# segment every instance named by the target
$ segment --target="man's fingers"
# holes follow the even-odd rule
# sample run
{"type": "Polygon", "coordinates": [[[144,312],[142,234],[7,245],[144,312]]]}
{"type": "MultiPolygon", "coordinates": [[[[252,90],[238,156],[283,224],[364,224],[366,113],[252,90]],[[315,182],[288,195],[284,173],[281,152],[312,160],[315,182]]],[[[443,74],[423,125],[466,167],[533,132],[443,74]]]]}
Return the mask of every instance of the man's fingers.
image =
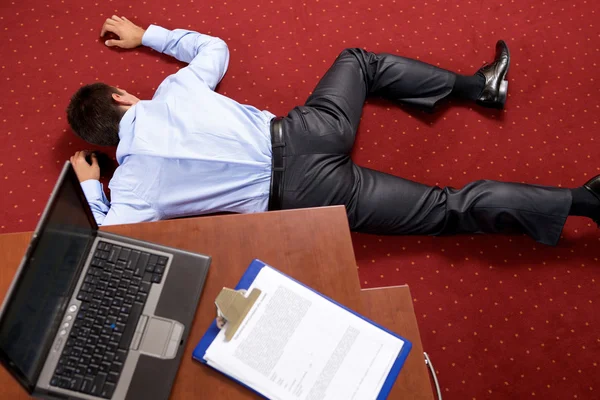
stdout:
{"type": "Polygon", "coordinates": [[[125,40],[107,40],[106,42],[105,40],[105,45],[109,47],[123,47],[124,41],[125,40]]]}
{"type": "Polygon", "coordinates": [[[95,153],[92,153],[91,156],[92,166],[98,166],[98,164],[97,157],[95,153]]]}
{"type": "Polygon", "coordinates": [[[122,20],[121,18],[115,15],[114,16],[113,14],[112,19],[116,21],[121,22],[122,20]]]}
{"type": "Polygon", "coordinates": [[[129,21],[126,17],[122,16],[121,18],[126,21],[129,21]]]}
{"type": "Polygon", "coordinates": [[[119,35],[117,31],[118,30],[117,26],[113,22],[109,24],[107,19],[107,22],[103,25],[100,36],[103,37],[107,32],[111,32],[115,34],[119,35]]]}

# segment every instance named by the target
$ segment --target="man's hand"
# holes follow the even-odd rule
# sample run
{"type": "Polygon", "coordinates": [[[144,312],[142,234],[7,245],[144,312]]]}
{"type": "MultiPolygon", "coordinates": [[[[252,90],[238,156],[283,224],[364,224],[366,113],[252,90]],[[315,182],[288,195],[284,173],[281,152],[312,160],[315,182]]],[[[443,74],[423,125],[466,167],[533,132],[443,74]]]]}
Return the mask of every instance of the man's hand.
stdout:
{"type": "Polygon", "coordinates": [[[118,36],[120,40],[106,40],[105,44],[110,47],[114,46],[126,49],[136,48],[142,44],[142,38],[145,32],[143,28],[137,26],[124,17],[119,17],[115,15],[105,21],[100,36],[103,37],[107,32],[111,32],[118,36]]]}
{"type": "Polygon", "coordinates": [[[91,153],[90,157],[92,164],[90,165],[86,159],[86,156],[90,153],[87,151],[78,151],[69,159],[73,167],[80,182],[83,182],[87,180],[100,180],[100,170],[96,155],[93,153],[91,153]]]}

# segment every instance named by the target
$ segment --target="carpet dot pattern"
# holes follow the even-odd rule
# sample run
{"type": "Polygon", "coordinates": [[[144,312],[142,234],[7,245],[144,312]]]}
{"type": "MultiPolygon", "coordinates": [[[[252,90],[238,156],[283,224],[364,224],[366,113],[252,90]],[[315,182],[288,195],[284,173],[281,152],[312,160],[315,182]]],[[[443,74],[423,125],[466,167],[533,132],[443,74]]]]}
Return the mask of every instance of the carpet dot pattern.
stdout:
{"type": "MultiPolygon", "coordinates": [[[[130,51],[108,49],[99,35],[102,22],[114,14],[124,16],[144,27],[153,23],[166,27],[190,29],[220,37],[227,42],[231,53],[230,69],[217,91],[280,116],[304,101],[338,54],[347,46],[411,57],[469,75],[493,57],[496,39],[505,39],[512,55],[507,106],[503,111],[486,110],[468,103],[449,101],[433,114],[371,98],[366,104],[353,155],[358,164],[432,185],[459,187],[475,179],[493,179],[575,188],[600,171],[596,138],[600,108],[597,68],[600,57],[599,3],[588,0],[506,0],[495,2],[428,0],[314,0],[286,1],[263,0],[212,2],[188,0],[105,1],[83,0],[6,0],[0,9],[0,83],[3,95],[0,99],[0,233],[33,230],[64,161],[77,150],[89,148],[70,131],[64,112],[70,97],[82,84],[101,81],[123,88],[141,98],[150,98],[161,80],[184,65],[143,47],[130,51]]],[[[600,335],[599,234],[595,224],[583,218],[570,218],[558,246],[552,249],[521,236],[387,237],[352,234],[363,288],[409,283],[425,349],[433,359],[445,399],[504,399],[508,398],[597,399],[600,388],[600,335]]]]}

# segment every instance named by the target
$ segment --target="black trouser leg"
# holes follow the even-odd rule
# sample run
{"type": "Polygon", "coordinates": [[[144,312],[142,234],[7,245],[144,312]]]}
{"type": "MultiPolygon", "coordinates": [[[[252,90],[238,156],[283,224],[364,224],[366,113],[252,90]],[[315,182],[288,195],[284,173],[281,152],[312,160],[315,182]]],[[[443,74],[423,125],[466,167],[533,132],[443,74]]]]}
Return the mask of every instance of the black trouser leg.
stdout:
{"type": "Polygon", "coordinates": [[[361,167],[353,166],[356,177],[356,198],[347,205],[350,224],[353,230],[381,234],[412,234],[443,235],[463,233],[524,233],[544,244],[555,245],[559,239],[570,208],[571,194],[569,189],[483,180],[470,183],[460,189],[432,187],[361,167]]]}
{"type": "Polygon", "coordinates": [[[507,233],[522,232],[545,244],[556,244],[572,203],[570,190],[511,183],[488,181],[476,181],[460,189],[432,187],[354,165],[349,156],[360,119],[364,101],[369,94],[379,94],[391,100],[431,107],[451,92],[456,77],[453,73],[421,62],[387,54],[374,54],[358,49],[348,49],[343,52],[322,79],[304,107],[295,108],[284,121],[285,157],[285,169],[283,208],[299,208],[342,204],[346,206],[351,228],[357,231],[381,234],[413,234],[442,235],[460,233],[507,233]]]}
{"type": "MultiPolygon", "coordinates": [[[[338,137],[338,148],[330,150],[347,154],[351,151],[366,97],[370,95],[379,95],[391,101],[408,103],[429,108],[451,93],[455,79],[454,73],[419,61],[390,54],[377,54],[360,49],[346,49],[338,57],[332,66],[323,77],[305,104],[311,109],[299,107],[305,112],[321,113],[320,122],[326,121],[326,129],[336,132],[338,137]]],[[[314,134],[323,135],[322,131],[314,134]]],[[[310,125],[309,130],[315,130],[310,125]]]]}

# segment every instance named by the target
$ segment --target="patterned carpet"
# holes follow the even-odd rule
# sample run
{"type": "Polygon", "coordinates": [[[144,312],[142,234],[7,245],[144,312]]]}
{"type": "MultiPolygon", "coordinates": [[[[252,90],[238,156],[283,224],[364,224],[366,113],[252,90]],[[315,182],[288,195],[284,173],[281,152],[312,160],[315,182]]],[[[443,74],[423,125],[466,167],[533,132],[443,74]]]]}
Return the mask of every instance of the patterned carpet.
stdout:
{"type": "MultiPolygon", "coordinates": [[[[0,5],[0,58],[2,93],[0,104],[0,179],[3,195],[0,200],[0,234],[33,229],[63,162],[75,151],[87,147],[69,131],[64,112],[71,94],[82,84],[100,80],[121,87],[142,98],[149,98],[162,79],[179,68],[181,64],[143,48],[130,52],[107,49],[98,36],[103,20],[117,12],[145,27],[152,22],[170,28],[193,29],[224,38],[232,51],[229,71],[218,90],[235,99],[281,115],[304,100],[337,55],[344,47],[363,47],[372,51],[398,53],[463,73],[472,73],[492,58],[495,41],[502,38],[509,44],[512,54],[507,108],[501,113],[463,104],[448,104],[433,115],[374,99],[366,106],[354,153],[357,163],[428,184],[459,186],[476,179],[494,179],[569,187],[578,186],[600,170],[596,157],[599,107],[597,67],[600,57],[599,5],[594,1],[510,0],[500,2],[427,0],[360,0],[246,1],[204,2],[189,0],[75,1],[7,0],[0,5]]],[[[445,399],[600,399],[600,315],[595,308],[600,302],[598,247],[600,235],[594,225],[581,217],[569,219],[559,246],[550,249],[522,236],[399,237],[353,236],[362,286],[373,287],[409,283],[424,344],[437,370],[445,399]]]]}

